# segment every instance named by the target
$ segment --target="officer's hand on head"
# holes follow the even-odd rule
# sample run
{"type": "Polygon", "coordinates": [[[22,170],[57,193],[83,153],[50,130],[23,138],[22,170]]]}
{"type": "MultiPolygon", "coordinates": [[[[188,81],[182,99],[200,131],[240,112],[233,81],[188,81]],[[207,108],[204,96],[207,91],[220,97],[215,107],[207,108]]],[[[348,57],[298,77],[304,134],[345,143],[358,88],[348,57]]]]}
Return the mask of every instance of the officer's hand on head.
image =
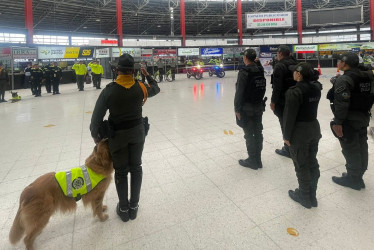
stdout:
{"type": "Polygon", "coordinates": [[[239,112],[235,112],[235,114],[239,121],[240,119],[241,121],[241,114],[239,112]]]}
{"type": "Polygon", "coordinates": [[[343,130],[342,125],[333,125],[332,128],[338,137],[341,137],[339,138],[343,137],[343,130]]]}
{"type": "Polygon", "coordinates": [[[290,141],[286,140],[284,140],[284,142],[287,146],[291,146],[290,141]]]}
{"type": "Polygon", "coordinates": [[[271,101],[270,106],[271,110],[274,111],[275,109],[275,103],[272,103],[271,101]]]}
{"type": "Polygon", "coordinates": [[[144,76],[149,76],[149,74],[145,68],[141,67],[141,71],[144,76]]]}

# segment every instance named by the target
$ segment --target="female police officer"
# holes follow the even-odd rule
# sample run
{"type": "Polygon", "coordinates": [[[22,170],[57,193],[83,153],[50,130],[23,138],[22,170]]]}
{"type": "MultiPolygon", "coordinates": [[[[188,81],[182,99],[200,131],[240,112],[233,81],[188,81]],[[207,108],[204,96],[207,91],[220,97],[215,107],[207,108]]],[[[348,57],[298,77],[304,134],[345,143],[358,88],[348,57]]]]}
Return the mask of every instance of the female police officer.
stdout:
{"type": "Polygon", "coordinates": [[[298,83],[286,92],[285,105],[285,109],[283,119],[283,129],[284,141],[290,148],[290,154],[294,163],[297,179],[298,177],[299,188],[289,191],[289,196],[295,201],[307,208],[316,207],[317,205],[316,193],[318,180],[320,175],[318,162],[316,157],[318,150],[318,144],[321,137],[320,125],[317,119],[317,114],[318,106],[321,95],[321,84],[316,81],[314,72],[308,63],[299,63],[295,68],[293,75],[294,79],[298,83]]]}
{"type": "Polygon", "coordinates": [[[141,158],[145,140],[145,129],[143,124],[142,111],[143,100],[147,97],[155,96],[160,90],[155,80],[151,78],[146,70],[142,68],[142,73],[147,77],[148,83],[145,88],[143,84],[134,79],[134,60],[132,56],[128,54],[124,54],[119,59],[117,71],[118,75],[116,81],[109,84],[103,90],[98,99],[92,116],[90,128],[92,136],[97,143],[98,139],[98,132],[107,110],[109,109],[109,122],[112,128],[116,132],[114,136],[109,138],[109,146],[115,172],[115,182],[119,200],[117,207],[117,213],[124,222],[136,218],[142,180],[142,175],[141,158]],[[128,201],[128,183],[127,176],[130,171],[131,179],[130,185],[131,194],[130,201],[128,201]]]}

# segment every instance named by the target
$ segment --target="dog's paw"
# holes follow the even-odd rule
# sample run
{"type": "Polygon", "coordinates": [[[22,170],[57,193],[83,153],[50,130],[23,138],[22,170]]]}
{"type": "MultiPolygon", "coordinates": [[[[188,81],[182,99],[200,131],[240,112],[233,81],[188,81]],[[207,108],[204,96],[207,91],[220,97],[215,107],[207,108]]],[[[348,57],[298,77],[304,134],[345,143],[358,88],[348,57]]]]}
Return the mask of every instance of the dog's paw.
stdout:
{"type": "Polygon", "coordinates": [[[100,216],[100,221],[102,222],[106,221],[109,217],[109,215],[107,214],[102,214],[102,216],[100,216]]]}
{"type": "Polygon", "coordinates": [[[102,210],[103,212],[107,211],[107,206],[105,205],[102,206],[102,210]]]}

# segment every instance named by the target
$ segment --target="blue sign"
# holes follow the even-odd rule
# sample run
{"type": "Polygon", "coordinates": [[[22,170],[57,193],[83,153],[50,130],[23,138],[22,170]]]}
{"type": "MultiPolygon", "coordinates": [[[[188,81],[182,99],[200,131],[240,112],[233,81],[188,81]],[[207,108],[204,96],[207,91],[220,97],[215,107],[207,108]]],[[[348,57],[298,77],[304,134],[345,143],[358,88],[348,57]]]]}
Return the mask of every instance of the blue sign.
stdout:
{"type": "Polygon", "coordinates": [[[201,51],[201,56],[222,56],[223,52],[223,48],[202,48],[201,51]]]}
{"type": "Polygon", "coordinates": [[[360,52],[360,48],[352,48],[352,52],[360,52]]]}

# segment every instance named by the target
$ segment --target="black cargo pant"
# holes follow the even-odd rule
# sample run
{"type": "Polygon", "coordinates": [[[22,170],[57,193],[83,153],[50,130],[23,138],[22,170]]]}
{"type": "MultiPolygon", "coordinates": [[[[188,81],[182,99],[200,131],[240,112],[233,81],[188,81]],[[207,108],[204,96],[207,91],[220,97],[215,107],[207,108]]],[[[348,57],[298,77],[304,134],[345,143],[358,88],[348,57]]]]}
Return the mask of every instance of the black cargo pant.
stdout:
{"type": "Polygon", "coordinates": [[[100,88],[101,84],[101,74],[96,74],[92,73],[93,86],[97,88],[98,89],[100,88]]]}
{"type": "Polygon", "coordinates": [[[76,78],[77,76],[77,81],[78,89],[80,90],[84,90],[84,87],[85,75],[77,75],[76,78]]]}
{"type": "Polygon", "coordinates": [[[52,78],[53,88],[53,94],[55,94],[59,93],[59,81],[60,83],[59,79],[55,78],[53,80],[52,78]]]}
{"type": "Polygon", "coordinates": [[[289,148],[291,157],[293,161],[297,178],[298,180],[300,190],[305,193],[309,193],[315,196],[317,188],[318,180],[320,176],[319,164],[317,159],[318,147],[319,142],[321,135],[318,121],[309,124],[305,123],[296,124],[291,140],[291,145],[289,148]]]}
{"type": "Polygon", "coordinates": [[[1,83],[0,81],[0,101],[3,100],[5,100],[5,92],[7,83],[1,83]]]}
{"type": "Polygon", "coordinates": [[[263,128],[262,122],[263,108],[262,104],[255,105],[251,104],[244,104],[241,114],[243,121],[244,139],[245,137],[248,156],[253,159],[261,161],[261,154],[263,147],[263,136],[262,132],[263,128]]]}
{"type": "MultiPolygon", "coordinates": [[[[274,114],[277,116],[280,123],[282,135],[282,141],[283,139],[283,120],[284,106],[281,104],[276,104],[274,114]]],[[[284,149],[288,151],[289,151],[289,147],[284,142],[284,149]]]]}
{"type": "Polygon", "coordinates": [[[45,85],[47,93],[51,93],[51,79],[50,78],[46,78],[45,83],[45,85]]]}
{"type": "Polygon", "coordinates": [[[36,95],[41,95],[41,79],[33,79],[32,84],[33,93],[36,95]]]}
{"type": "Polygon", "coordinates": [[[171,67],[172,79],[173,80],[175,80],[176,68],[177,67],[171,67]]]}
{"type": "Polygon", "coordinates": [[[142,163],[141,159],[144,146],[145,138],[144,125],[142,124],[130,129],[116,131],[114,137],[109,139],[109,146],[113,162],[113,166],[115,170],[115,181],[119,202],[119,207],[126,210],[129,206],[133,208],[137,206],[139,201],[143,174],[141,165],[142,163]],[[128,199],[128,173],[131,173],[130,184],[130,202],[128,199]]]}
{"type": "Polygon", "coordinates": [[[348,175],[362,178],[362,177],[367,169],[368,165],[368,146],[367,139],[368,141],[367,132],[367,127],[354,128],[345,124],[344,123],[343,128],[344,137],[346,137],[346,140],[339,140],[342,148],[342,152],[346,160],[346,167],[348,175]]]}

